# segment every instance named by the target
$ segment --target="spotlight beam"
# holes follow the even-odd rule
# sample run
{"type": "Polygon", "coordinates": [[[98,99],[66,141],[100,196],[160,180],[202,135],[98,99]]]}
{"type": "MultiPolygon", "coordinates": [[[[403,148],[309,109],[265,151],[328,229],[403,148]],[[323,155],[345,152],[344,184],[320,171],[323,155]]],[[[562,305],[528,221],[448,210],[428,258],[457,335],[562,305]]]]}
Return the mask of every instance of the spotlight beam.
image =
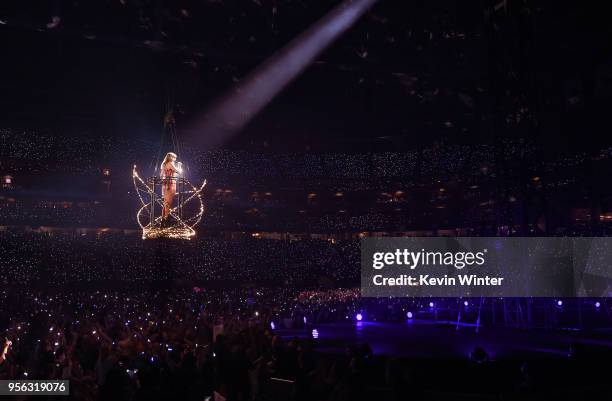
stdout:
{"type": "Polygon", "coordinates": [[[205,147],[212,147],[221,144],[242,128],[258,113],[281,91],[313,62],[315,58],[352,26],[377,0],[345,0],[313,25],[272,56],[245,78],[243,83],[226,95],[188,129],[188,136],[193,138],[200,137],[199,143],[205,147]]]}

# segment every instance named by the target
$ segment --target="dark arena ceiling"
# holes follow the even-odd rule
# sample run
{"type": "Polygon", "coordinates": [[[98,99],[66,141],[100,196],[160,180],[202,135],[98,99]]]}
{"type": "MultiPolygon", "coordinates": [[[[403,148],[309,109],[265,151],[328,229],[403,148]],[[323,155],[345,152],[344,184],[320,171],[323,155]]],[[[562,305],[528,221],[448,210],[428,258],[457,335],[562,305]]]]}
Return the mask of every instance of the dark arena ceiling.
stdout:
{"type": "MultiPolygon", "coordinates": [[[[241,148],[258,147],[302,150],[320,148],[337,150],[418,148],[439,141],[455,143],[479,143],[498,136],[525,137],[558,149],[606,145],[601,135],[608,127],[606,110],[611,106],[612,66],[610,58],[610,28],[597,6],[582,9],[574,2],[540,1],[510,2],[504,7],[492,1],[470,2],[439,0],[409,2],[381,1],[286,88],[238,136],[221,145],[241,148]],[[594,139],[584,144],[584,133],[594,139]]],[[[124,136],[157,141],[163,116],[169,98],[175,107],[178,130],[189,125],[219,96],[240,87],[243,77],[337,5],[337,1],[256,0],[241,2],[219,0],[199,1],[78,1],[64,0],[27,2],[8,0],[0,4],[0,34],[3,60],[0,64],[0,118],[20,125],[40,124],[46,127],[87,126],[101,136],[124,136]]]]}

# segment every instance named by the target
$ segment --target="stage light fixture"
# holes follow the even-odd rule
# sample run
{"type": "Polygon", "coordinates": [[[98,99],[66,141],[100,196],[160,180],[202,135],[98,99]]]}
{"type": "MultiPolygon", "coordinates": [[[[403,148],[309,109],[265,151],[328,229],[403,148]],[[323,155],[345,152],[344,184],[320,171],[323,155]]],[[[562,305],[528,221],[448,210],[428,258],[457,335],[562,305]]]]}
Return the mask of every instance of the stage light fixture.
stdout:
{"type": "Polygon", "coordinates": [[[479,364],[489,361],[490,357],[487,351],[481,346],[476,346],[470,354],[470,359],[474,362],[478,363],[479,364]]]}

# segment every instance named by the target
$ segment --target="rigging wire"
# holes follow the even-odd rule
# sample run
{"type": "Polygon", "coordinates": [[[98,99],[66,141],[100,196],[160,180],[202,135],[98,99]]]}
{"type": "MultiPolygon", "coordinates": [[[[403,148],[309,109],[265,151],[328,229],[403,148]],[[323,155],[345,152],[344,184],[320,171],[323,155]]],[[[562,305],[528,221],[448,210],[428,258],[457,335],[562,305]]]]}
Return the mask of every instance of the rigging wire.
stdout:
{"type": "MultiPolygon", "coordinates": [[[[153,170],[156,174],[160,166],[161,162],[165,152],[170,151],[176,153],[182,160],[183,156],[183,147],[178,135],[176,128],[175,111],[176,107],[175,100],[175,94],[174,89],[169,88],[167,92],[164,117],[161,132],[160,143],[157,154],[153,161],[153,170]]],[[[183,161],[183,168],[186,173],[190,170],[188,164],[183,161]]]]}
{"type": "Polygon", "coordinates": [[[168,92],[164,109],[164,114],[162,122],[158,151],[152,162],[154,174],[158,171],[164,153],[169,144],[170,149],[166,150],[177,153],[175,142],[175,136],[172,131],[173,129],[173,97],[171,92],[169,89],[168,92]]]}

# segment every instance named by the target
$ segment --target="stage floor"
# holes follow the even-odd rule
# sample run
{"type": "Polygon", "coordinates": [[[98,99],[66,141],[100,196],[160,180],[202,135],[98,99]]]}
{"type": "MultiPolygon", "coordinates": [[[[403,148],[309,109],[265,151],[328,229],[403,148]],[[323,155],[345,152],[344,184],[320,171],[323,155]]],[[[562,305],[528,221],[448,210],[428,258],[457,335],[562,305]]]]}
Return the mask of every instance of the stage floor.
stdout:
{"type": "Polygon", "coordinates": [[[316,349],[321,352],[330,353],[342,353],[349,344],[369,344],[376,355],[382,355],[400,357],[436,359],[465,359],[476,346],[481,346],[488,352],[491,358],[496,360],[552,358],[568,358],[572,344],[579,343],[584,349],[612,351],[612,331],[549,330],[537,329],[523,330],[512,328],[494,327],[480,327],[478,331],[474,325],[458,325],[450,323],[413,320],[405,323],[385,323],[365,322],[310,325],[306,330],[276,330],[284,338],[311,336],[312,329],[317,329],[318,339],[314,339],[316,349]]]}

